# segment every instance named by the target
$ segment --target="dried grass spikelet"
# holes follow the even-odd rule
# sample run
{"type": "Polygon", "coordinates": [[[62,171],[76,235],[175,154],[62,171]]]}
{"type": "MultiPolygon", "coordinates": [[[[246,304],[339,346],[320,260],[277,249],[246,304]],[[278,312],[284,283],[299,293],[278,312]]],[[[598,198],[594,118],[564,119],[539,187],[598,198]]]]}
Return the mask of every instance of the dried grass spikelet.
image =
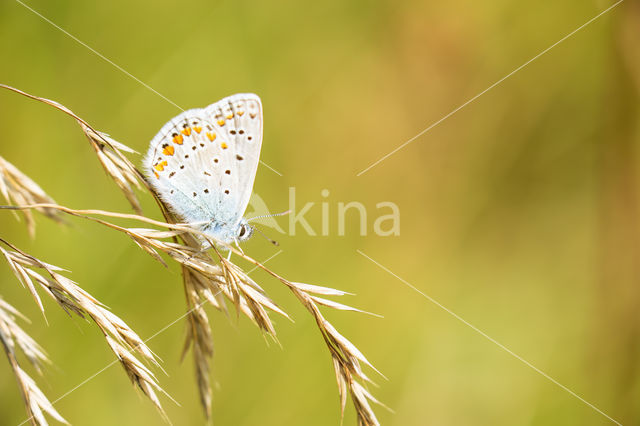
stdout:
{"type": "Polygon", "coordinates": [[[44,413],[62,423],[68,424],[64,418],[56,411],[52,404],[29,375],[21,368],[17,360],[17,347],[23,352],[29,362],[33,365],[37,372],[41,373],[42,364],[50,363],[44,351],[17,323],[17,318],[26,319],[23,315],[18,312],[15,308],[0,298],[0,340],[19,387],[31,424],[35,426],[48,425],[44,413]]]}
{"type": "MultiPolygon", "coordinates": [[[[100,162],[104,170],[114,181],[123,193],[133,208],[137,213],[141,214],[142,210],[134,191],[134,187],[140,189],[142,184],[150,190],[143,176],[122,152],[135,153],[135,151],[123,144],[116,141],[104,133],[97,131],[85,121],[68,108],[61,104],[55,101],[33,95],[7,85],[0,84],[0,88],[3,88],[44,103],[53,107],[65,113],[75,119],[81,127],[83,131],[97,155],[100,162]]],[[[44,203],[53,201],[48,201],[40,200],[33,203],[44,203]]]]}
{"type": "MultiPolygon", "coordinates": [[[[56,203],[40,186],[9,162],[0,156],[0,192],[6,201],[10,204],[22,206],[41,203],[56,203]]],[[[22,213],[24,217],[29,234],[34,238],[35,232],[35,222],[31,210],[23,210],[22,213]]],[[[63,221],[58,210],[47,208],[38,208],[36,210],[53,220],[60,223],[64,222],[63,221]]]]}
{"type": "Polygon", "coordinates": [[[172,238],[193,230],[183,225],[173,225],[177,228],[173,231],[163,231],[135,228],[121,228],[111,224],[109,226],[129,235],[139,247],[164,264],[160,253],[166,254],[181,265],[188,308],[187,318],[188,322],[187,332],[182,357],[191,347],[194,360],[195,370],[201,404],[208,418],[211,414],[212,395],[210,381],[210,360],[213,355],[213,340],[209,320],[204,307],[205,303],[210,303],[219,310],[226,312],[226,307],[222,294],[236,305],[237,313],[242,313],[250,319],[265,333],[276,339],[276,332],[267,309],[289,318],[264,292],[260,287],[236,266],[222,258],[217,264],[210,255],[194,247],[174,242],[161,241],[165,238],[172,238]]]}
{"type": "Polygon", "coordinates": [[[110,348],[115,354],[131,380],[155,405],[165,419],[166,415],[157,397],[156,392],[164,392],[151,372],[133,353],[137,353],[144,361],[159,366],[158,362],[155,356],[140,337],[121,319],[110,311],[100,302],[81,288],[74,282],[60,273],[62,269],[53,265],[48,264],[22,251],[10,243],[0,238],[0,243],[4,244],[7,248],[0,247],[0,252],[5,258],[19,281],[29,290],[40,309],[44,315],[44,308],[37,289],[43,291],[52,298],[68,313],[72,312],[83,318],[89,317],[101,330],[110,348]]]}
{"type": "Polygon", "coordinates": [[[106,134],[96,131],[82,121],[79,121],[83,131],[94,149],[99,160],[107,174],[112,177],[116,184],[121,190],[131,205],[137,213],[141,214],[142,210],[133,188],[142,189],[140,182],[141,177],[139,172],[135,167],[121,152],[135,153],[137,152],[121,143],[116,141],[106,134]]]}
{"type": "MultiPolygon", "coordinates": [[[[195,374],[200,402],[207,419],[211,418],[212,404],[212,390],[210,382],[210,366],[214,353],[214,342],[209,319],[205,309],[205,304],[208,303],[228,316],[228,312],[221,286],[225,283],[220,279],[221,275],[213,274],[213,278],[204,276],[183,264],[181,266],[184,292],[187,304],[187,322],[186,333],[181,358],[183,360],[190,348],[193,358],[195,374]]],[[[194,236],[188,233],[180,235],[183,244],[194,250],[199,250],[199,244],[194,236]]],[[[168,223],[177,223],[176,219],[165,207],[156,195],[156,200],[162,209],[168,223]]],[[[173,240],[177,242],[177,235],[173,240]]]]}
{"type": "MultiPolygon", "coordinates": [[[[275,328],[268,314],[268,309],[289,319],[288,315],[271,300],[260,286],[248,277],[241,269],[218,254],[218,263],[207,253],[199,249],[189,232],[199,232],[183,224],[154,223],[162,226],[173,227],[173,231],[162,231],[140,228],[123,228],[100,220],[109,227],[122,231],[133,239],[136,244],[153,257],[164,264],[159,253],[163,253],[181,264],[188,309],[187,317],[188,325],[182,357],[191,347],[193,355],[200,399],[204,412],[209,418],[211,411],[210,360],[213,355],[213,340],[208,317],[203,305],[208,302],[221,311],[226,312],[226,307],[222,294],[235,304],[237,312],[245,315],[264,332],[277,341],[275,328]],[[164,241],[163,239],[177,237],[187,241],[190,245],[164,241]]],[[[149,222],[155,222],[141,217],[137,219],[149,222]]]]}
{"type": "MultiPolygon", "coordinates": [[[[240,252],[233,250],[236,254],[251,262],[276,278],[290,289],[307,310],[313,316],[331,355],[335,371],[340,397],[342,414],[346,405],[347,396],[350,395],[356,411],[359,425],[380,425],[372,408],[370,402],[382,405],[366,388],[367,383],[373,383],[362,370],[362,363],[379,373],[358,349],[355,345],[339,333],[331,323],[325,319],[320,310],[320,306],[346,311],[365,312],[347,305],[336,302],[321,296],[341,296],[348,293],[331,288],[289,281],[240,252]]],[[[233,278],[227,278],[228,281],[238,280],[243,290],[243,294],[255,290],[260,291],[251,298],[258,301],[264,293],[261,288],[238,267],[220,256],[220,264],[223,269],[228,269],[227,276],[232,274],[233,278]]],[[[260,312],[251,310],[255,317],[254,322],[264,331],[271,332],[268,327],[272,326],[269,320],[265,325],[259,321],[263,318],[260,312]]],[[[285,312],[280,313],[286,316],[285,312]]]]}
{"type": "MultiPolygon", "coordinates": [[[[213,351],[210,328],[207,316],[201,308],[204,303],[209,301],[220,309],[225,305],[216,296],[221,293],[236,306],[237,310],[252,320],[261,330],[275,339],[275,329],[267,313],[269,310],[289,318],[243,270],[223,257],[214,247],[213,251],[218,258],[217,262],[207,253],[193,246],[162,240],[179,237],[188,240],[194,236],[209,237],[201,232],[184,224],[175,224],[156,221],[145,217],[97,210],[76,210],[54,205],[34,205],[29,208],[48,207],[97,222],[126,234],[143,250],[164,264],[160,253],[164,253],[182,265],[185,276],[185,290],[189,306],[190,325],[184,350],[191,345],[196,363],[196,371],[201,399],[205,412],[209,413],[211,408],[211,392],[209,384],[209,359],[213,351]],[[132,219],[168,229],[125,228],[89,215],[132,219]]],[[[299,301],[314,318],[332,358],[343,412],[349,395],[357,412],[359,425],[378,425],[379,423],[371,406],[371,402],[382,405],[365,387],[372,382],[361,367],[365,364],[380,374],[356,347],[336,330],[334,326],[321,314],[320,307],[359,312],[363,311],[325,298],[345,295],[347,293],[331,288],[289,281],[235,248],[221,242],[211,242],[225,248],[274,277],[290,289],[299,301]]]]}
{"type": "Polygon", "coordinates": [[[233,302],[239,313],[243,313],[263,331],[275,339],[276,333],[267,309],[289,318],[287,314],[274,303],[259,286],[235,265],[220,256],[219,264],[207,253],[194,246],[164,240],[173,239],[179,236],[195,245],[195,241],[188,233],[203,234],[185,224],[168,224],[140,216],[94,210],[75,210],[62,206],[40,203],[40,207],[50,207],[75,216],[86,218],[123,233],[130,237],[141,249],[166,266],[160,254],[164,254],[181,264],[184,272],[185,292],[189,308],[188,315],[189,326],[183,354],[192,347],[201,402],[208,416],[211,411],[211,389],[209,379],[210,366],[209,361],[213,354],[213,346],[210,326],[202,301],[207,301],[219,309],[226,311],[222,294],[233,302]],[[126,228],[88,215],[97,215],[133,219],[173,229],[161,230],[142,228],[126,228]]]}
{"type": "MultiPolygon", "coordinates": [[[[340,397],[342,414],[349,394],[355,407],[359,425],[380,425],[371,406],[371,402],[382,405],[366,388],[366,383],[373,383],[362,370],[362,363],[380,374],[359,350],[347,339],[338,332],[335,328],[320,312],[320,306],[340,310],[364,312],[358,309],[319,296],[341,296],[347,293],[331,288],[288,281],[242,253],[236,254],[260,267],[286,285],[313,316],[327,346],[331,356],[335,371],[340,397]]],[[[226,283],[220,286],[227,298],[233,300],[239,312],[243,312],[248,317],[265,333],[275,338],[275,330],[265,308],[289,318],[287,314],[274,304],[261,287],[236,265],[220,256],[219,261],[226,283]]]]}
{"type": "Polygon", "coordinates": [[[201,404],[208,419],[211,415],[212,395],[210,381],[210,360],[213,356],[214,351],[213,338],[209,320],[204,307],[205,301],[212,301],[219,302],[216,298],[219,294],[211,298],[202,299],[202,295],[210,292],[206,282],[197,274],[186,267],[182,266],[183,281],[188,310],[186,335],[181,358],[183,359],[190,347],[192,349],[195,372],[201,404]]]}
{"type": "Polygon", "coordinates": [[[289,288],[314,318],[332,358],[341,402],[341,410],[343,414],[346,406],[347,396],[350,395],[356,411],[359,425],[380,425],[372,408],[370,402],[382,405],[366,388],[367,383],[374,384],[362,370],[362,364],[367,365],[377,373],[384,377],[365,357],[356,346],[338,332],[330,322],[326,320],[320,311],[319,306],[324,306],[334,309],[367,313],[361,310],[318,296],[341,296],[347,293],[331,288],[289,281],[275,274],[268,271],[289,288]]]}

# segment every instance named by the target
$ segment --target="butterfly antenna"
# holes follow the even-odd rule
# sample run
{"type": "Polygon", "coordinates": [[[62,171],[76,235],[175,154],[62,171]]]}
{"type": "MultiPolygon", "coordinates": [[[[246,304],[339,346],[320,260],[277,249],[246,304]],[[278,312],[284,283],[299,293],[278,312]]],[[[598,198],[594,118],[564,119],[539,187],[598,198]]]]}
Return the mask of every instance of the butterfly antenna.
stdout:
{"type": "MultiPolygon", "coordinates": [[[[247,223],[256,220],[263,218],[271,217],[280,216],[286,215],[291,213],[291,210],[288,210],[283,212],[272,214],[262,215],[254,217],[247,219],[247,223]]],[[[260,234],[271,243],[275,246],[279,246],[278,242],[270,238],[260,230],[257,226],[253,225],[252,227],[260,234]]]]}
{"type": "Polygon", "coordinates": [[[263,218],[271,217],[280,216],[286,215],[291,213],[291,210],[287,210],[287,211],[279,213],[262,215],[250,218],[251,219],[247,219],[247,222],[252,222],[250,221],[257,220],[263,218]]]}
{"type": "Polygon", "coordinates": [[[270,238],[260,230],[257,226],[253,225],[253,229],[255,230],[272,244],[275,246],[279,246],[279,244],[277,241],[270,238]]]}

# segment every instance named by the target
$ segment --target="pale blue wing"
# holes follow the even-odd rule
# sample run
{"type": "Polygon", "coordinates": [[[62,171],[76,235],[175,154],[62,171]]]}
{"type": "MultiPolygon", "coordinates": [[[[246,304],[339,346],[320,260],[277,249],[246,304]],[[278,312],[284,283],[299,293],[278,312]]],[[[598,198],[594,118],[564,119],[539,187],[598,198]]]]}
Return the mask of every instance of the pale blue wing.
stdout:
{"type": "Polygon", "coordinates": [[[195,109],[184,112],[168,122],[152,140],[143,164],[150,184],[169,208],[183,220],[192,223],[210,222],[205,230],[217,238],[229,242],[233,240],[236,230],[249,201],[258,164],[262,138],[262,110],[259,97],[252,94],[238,94],[223,99],[203,109],[195,109]]]}

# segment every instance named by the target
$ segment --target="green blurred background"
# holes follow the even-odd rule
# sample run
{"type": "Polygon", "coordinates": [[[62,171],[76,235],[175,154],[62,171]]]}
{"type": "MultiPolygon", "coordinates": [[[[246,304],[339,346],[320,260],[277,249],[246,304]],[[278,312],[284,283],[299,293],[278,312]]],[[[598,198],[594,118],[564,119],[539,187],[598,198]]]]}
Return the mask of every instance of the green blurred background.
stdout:
{"type": "MultiPolygon", "coordinates": [[[[627,0],[359,178],[357,173],[613,4],[607,1],[379,2],[217,1],[98,2],[29,0],[29,5],[183,108],[201,107],[235,92],[256,92],[263,100],[265,121],[262,159],[283,176],[260,166],[254,188],[274,212],[288,209],[288,187],[295,187],[297,207],[315,201],[307,219],[319,232],[322,200],[330,204],[330,236],[268,234],[280,241],[283,252],[267,264],[288,279],[336,287],[356,294],[340,301],[383,315],[384,319],[352,313],[327,311],[327,317],[388,377],[373,394],[396,411],[376,410],[383,425],[601,425],[613,423],[356,252],[362,251],[623,424],[640,424],[639,320],[640,294],[639,166],[640,8],[627,0]],[[401,210],[401,236],[382,237],[371,234],[378,201],[394,201],[401,210]],[[349,215],[346,236],[337,236],[337,202],[359,201],[369,209],[368,236],[359,236],[357,215],[349,215]]],[[[276,318],[281,347],[269,345],[244,317],[237,321],[210,309],[216,348],[213,370],[215,425],[339,425],[340,411],[331,361],[312,319],[278,282],[257,271],[254,276],[296,322],[276,318]]],[[[101,130],[142,153],[160,126],[181,111],[14,1],[0,2],[0,81],[64,104],[101,130]]],[[[145,338],[186,312],[180,276],[175,264],[165,269],[121,235],[77,218],[66,229],[39,217],[35,241],[10,214],[1,214],[2,237],[46,261],[71,270],[70,277],[102,301],[145,338]]],[[[1,155],[32,177],[58,202],[69,207],[131,212],[127,202],[103,171],[75,122],[56,110],[4,90],[0,94],[1,155]]],[[[2,296],[33,320],[25,329],[47,350],[54,364],[37,383],[53,401],[114,360],[95,325],[66,317],[52,301],[46,300],[48,327],[29,296],[2,263],[2,296]]],[[[162,424],[151,403],[137,396],[120,367],[113,366],[61,400],[55,407],[74,425],[162,424]]],[[[161,399],[175,425],[203,425],[190,356],[180,364],[185,325],[181,321],[150,341],[150,347],[164,360],[160,383],[181,405],[161,399]]],[[[26,418],[9,366],[0,360],[0,425],[16,425],[26,418]]],[[[277,251],[258,235],[244,247],[252,257],[264,260],[277,251]]],[[[147,215],[160,217],[150,197],[141,194],[147,215]]],[[[344,424],[356,424],[353,409],[349,404],[344,424]]],[[[286,230],[289,219],[277,219],[286,230]]]]}

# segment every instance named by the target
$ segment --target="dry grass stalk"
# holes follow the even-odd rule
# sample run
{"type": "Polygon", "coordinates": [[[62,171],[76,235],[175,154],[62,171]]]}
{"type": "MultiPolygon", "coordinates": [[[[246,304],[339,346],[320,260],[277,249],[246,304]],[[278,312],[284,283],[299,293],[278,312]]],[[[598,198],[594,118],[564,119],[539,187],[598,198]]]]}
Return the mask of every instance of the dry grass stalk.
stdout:
{"type": "MultiPolygon", "coordinates": [[[[347,339],[339,333],[331,323],[324,318],[320,311],[319,306],[324,306],[334,309],[360,312],[364,311],[319,296],[341,296],[347,293],[331,288],[288,281],[245,254],[230,247],[239,256],[261,268],[276,278],[288,287],[313,316],[331,355],[335,371],[340,397],[342,414],[346,405],[347,396],[350,395],[357,413],[359,425],[380,425],[369,402],[373,402],[382,405],[365,387],[366,383],[373,383],[365,374],[362,369],[361,362],[380,374],[356,347],[347,339]]],[[[261,300],[261,297],[267,297],[263,290],[236,265],[228,261],[216,251],[227,282],[233,284],[222,287],[223,291],[230,289],[242,294],[242,298],[252,301],[261,300]],[[246,294],[252,294],[247,299],[246,294]]],[[[249,313],[245,312],[262,330],[275,337],[275,331],[271,322],[266,314],[259,309],[266,301],[256,306],[248,305],[249,313]]],[[[235,299],[236,295],[227,290],[226,297],[235,299]]],[[[269,308],[287,317],[287,314],[274,307],[269,308]]],[[[240,305],[241,311],[244,306],[240,305]]]]}
{"type": "Polygon", "coordinates": [[[212,333],[208,317],[205,311],[203,299],[207,301],[217,303],[219,294],[211,294],[212,298],[202,295],[211,293],[207,281],[198,274],[193,272],[187,266],[182,266],[185,294],[188,310],[188,326],[182,355],[182,359],[191,346],[192,351],[200,401],[207,418],[211,416],[212,395],[210,381],[210,360],[213,356],[214,350],[212,333]]]}
{"type": "MultiPolygon", "coordinates": [[[[7,203],[22,206],[41,203],[56,203],[49,195],[48,196],[40,186],[10,163],[0,156],[0,192],[7,203]]],[[[23,210],[22,213],[24,217],[29,234],[33,237],[35,234],[35,222],[31,210],[23,210]]],[[[60,212],[54,209],[46,208],[38,208],[37,210],[46,216],[58,222],[62,223],[60,212]]]]}
{"type": "Polygon", "coordinates": [[[204,306],[207,302],[222,311],[227,312],[223,295],[233,302],[238,313],[241,312],[254,322],[259,328],[275,339],[276,332],[272,322],[267,313],[267,308],[288,318],[287,314],[276,305],[253,280],[248,277],[236,266],[221,257],[217,264],[209,254],[201,252],[187,232],[193,231],[184,225],[173,225],[177,228],[173,231],[161,231],[146,229],[119,228],[136,242],[136,244],[152,256],[164,264],[158,252],[162,252],[181,264],[185,293],[188,309],[187,319],[188,324],[182,357],[191,347],[194,360],[195,372],[201,404],[207,417],[211,415],[212,394],[210,382],[210,361],[213,355],[213,339],[209,322],[204,306]],[[161,241],[167,238],[179,237],[185,240],[185,244],[161,241]]]}
{"type": "MultiPolygon", "coordinates": [[[[275,330],[267,313],[268,309],[289,318],[244,271],[214,250],[218,258],[217,263],[206,253],[192,246],[163,241],[163,239],[179,237],[188,240],[197,236],[208,238],[205,234],[184,224],[174,224],[157,221],[141,216],[95,210],[76,210],[54,205],[35,205],[30,208],[43,207],[52,208],[97,222],[127,234],[146,252],[164,264],[159,253],[164,253],[182,265],[183,269],[189,271],[185,290],[190,310],[190,328],[188,332],[185,350],[190,343],[193,347],[200,393],[204,409],[208,414],[211,408],[208,360],[213,352],[209,322],[202,308],[201,300],[210,301],[221,310],[223,305],[215,296],[221,291],[236,307],[238,311],[246,315],[264,332],[275,338],[275,330]],[[132,219],[170,229],[165,231],[153,229],[125,228],[88,215],[98,215],[110,217],[132,219]]],[[[238,256],[264,270],[288,287],[314,318],[332,357],[343,413],[349,395],[357,412],[359,425],[379,425],[378,421],[369,402],[379,403],[364,386],[372,381],[362,371],[362,363],[377,371],[358,349],[326,320],[320,311],[320,306],[341,310],[363,312],[358,309],[329,300],[321,296],[340,296],[347,293],[335,289],[290,281],[285,279],[235,248],[218,241],[210,241],[231,251],[238,256]]]]}
{"type": "Polygon", "coordinates": [[[19,387],[32,425],[39,426],[48,424],[43,414],[46,413],[59,422],[67,424],[66,420],[59,414],[34,381],[20,366],[17,360],[17,347],[23,352],[30,363],[31,363],[40,374],[43,363],[50,363],[44,351],[17,323],[17,317],[26,320],[15,308],[0,298],[0,339],[19,387]]]}
{"type": "MultiPolygon", "coordinates": [[[[165,266],[166,264],[159,253],[164,253],[200,277],[196,291],[208,290],[200,295],[206,297],[221,292],[261,329],[275,338],[275,330],[266,312],[265,308],[289,318],[266,294],[263,289],[234,264],[226,260],[220,253],[216,251],[219,263],[216,263],[210,255],[192,246],[163,240],[184,235],[188,233],[210,239],[207,235],[185,224],[174,224],[158,221],[141,216],[97,210],[77,210],[53,204],[38,204],[29,206],[0,206],[1,209],[21,210],[28,208],[52,208],[79,217],[85,218],[126,234],[142,249],[165,266]],[[125,228],[89,215],[96,215],[127,219],[132,219],[170,229],[165,231],[145,228],[125,228]]],[[[231,246],[218,241],[210,241],[229,250],[256,265],[260,264],[231,246]]],[[[219,304],[219,299],[215,299],[214,306],[219,304]]]]}
{"type": "MultiPolygon", "coordinates": [[[[143,213],[133,187],[140,189],[142,184],[150,190],[143,176],[129,160],[125,157],[122,151],[131,153],[135,153],[135,151],[123,144],[116,141],[104,133],[97,131],[85,121],[68,108],[57,102],[44,98],[32,95],[20,90],[0,83],[0,87],[22,95],[29,98],[42,102],[55,108],[74,118],[78,123],[95,151],[102,166],[106,173],[112,178],[123,193],[135,211],[140,214],[143,213]]],[[[35,200],[27,204],[50,202],[53,201],[35,200]]]]}
{"type": "Polygon", "coordinates": [[[368,383],[374,384],[363,371],[361,363],[366,365],[381,375],[356,347],[350,341],[340,334],[330,322],[326,320],[320,311],[319,306],[323,306],[339,310],[365,312],[360,310],[319,296],[341,296],[347,293],[331,288],[289,281],[260,264],[256,262],[258,266],[287,286],[314,318],[332,358],[337,381],[341,404],[341,410],[344,415],[347,397],[350,396],[356,410],[359,425],[380,425],[369,402],[383,405],[364,387],[368,383]]]}
{"type": "MultiPolygon", "coordinates": [[[[222,292],[220,280],[210,279],[182,264],[183,286],[187,303],[187,323],[186,334],[181,359],[183,359],[190,347],[193,356],[196,380],[201,405],[207,418],[211,418],[212,402],[212,391],[210,381],[210,365],[214,352],[213,336],[208,317],[204,305],[208,303],[228,315],[227,309],[222,292]]],[[[198,250],[199,244],[191,234],[184,234],[180,236],[185,245],[198,250]]],[[[164,211],[167,222],[176,223],[175,219],[171,213],[164,211]]],[[[175,236],[173,241],[178,242],[175,236]]],[[[162,208],[162,203],[157,199],[162,208]]]]}
{"type": "Polygon", "coordinates": [[[192,347],[200,398],[205,413],[210,417],[211,409],[210,360],[213,354],[213,343],[209,321],[201,301],[206,300],[219,309],[226,310],[221,294],[225,296],[234,303],[237,309],[250,319],[263,331],[275,338],[275,329],[267,313],[267,308],[289,318],[264,292],[260,287],[237,267],[220,256],[220,264],[216,264],[209,254],[202,252],[194,246],[164,241],[179,236],[195,245],[195,238],[188,235],[189,231],[199,236],[205,236],[185,224],[169,224],[152,220],[142,216],[115,213],[98,210],[76,210],[52,204],[39,204],[40,208],[52,208],[76,216],[86,218],[128,235],[141,249],[166,266],[159,253],[163,253],[182,265],[184,281],[188,307],[188,317],[189,325],[183,353],[192,347]],[[97,215],[133,219],[173,229],[163,231],[141,228],[126,228],[87,215],[97,215]]]}
{"type": "MultiPolygon", "coordinates": [[[[307,284],[291,282],[281,277],[249,257],[241,253],[236,254],[257,265],[275,277],[287,286],[313,316],[332,357],[341,401],[341,409],[343,414],[349,394],[356,410],[359,425],[380,425],[369,402],[380,404],[365,387],[365,383],[372,383],[362,370],[362,363],[377,371],[358,349],[329,323],[320,312],[319,305],[335,309],[363,312],[354,308],[319,296],[340,296],[347,293],[335,289],[307,284]]],[[[271,301],[258,284],[236,265],[219,255],[219,265],[223,272],[224,282],[219,281],[220,275],[209,276],[201,266],[193,269],[212,282],[236,305],[237,310],[244,313],[264,332],[275,338],[275,329],[264,307],[289,318],[287,314],[271,301]]],[[[208,331],[194,338],[188,335],[187,344],[193,339],[194,354],[197,364],[200,394],[206,411],[210,410],[210,389],[208,385],[208,375],[202,383],[200,379],[208,370],[208,359],[214,350],[200,354],[201,348],[211,341],[210,330],[205,312],[199,312],[201,325],[195,329],[208,331]]],[[[201,303],[194,312],[201,310],[201,303]]]]}
{"type": "Polygon", "coordinates": [[[361,363],[365,364],[380,374],[356,347],[347,339],[343,336],[324,318],[319,309],[319,305],[341,310],[359,310],[314,295],[314,294],[329,295],[338,295],[334,289],[290,282],[280,278],[283,283],[288,286],[314,318],[318,327],[331,354],[340,396],[342,414],[346,406],[347,395],[350,395],[358,416],[358,424],[363,425],[380,425],[369,402],[380,404],[365,387],[365,383],[373,383],[363,372],[361,363]]]}
{"type": "Polygon", "coordinates": [[[142,210],[133,188],[134,186],[141,190],[140,179],[140,175],[135,167],[120,151],[135,153],[135,151],[123,144],[116,141],[106,134],[96,131],[84,123],[79,121],[83,131],[88,139],[97,155],[99,160],[107,174],[112,177],[116,184],[120,189],[136,212],[141,214],[142,210]]]}
{"type": "MultiPolygon", "coordinates": [[[[184,349],[193,348],[199,390],[203,407],[208,417],[211,411],[211,390],[209,380],[209,361],[213,354],[213,342],[208,318],[203,306],[206,301],[226,312],[223,295],[233,302],[237,312],[241,312],[253,321],[262,331],[276,339],[274,326],[266,311],[271,310],[289,318],[244,271],[224,258],[216,249],[217,262],[208,254],[201,252],[198,237],[208,239],[209,237],[186,225],[180,225],[147,183],[143,175],[120,151],[135,152],[128,147],[93,129],[89,124],[67,108],[57,102],[34,96],[9,86],[0,84],[4,88],[55,107],[76,119],[90,142],[107,174],[112,177],[136,211],[140,213],[140,206],[133,190],[133,186],[140,188],[140,182],[153,195],[162,211],[167,223],[155,221],[142,216],[130,215],[94,210],[75,210],[53,204],[51,199],[32,200],[28,203],[15,203],[22,207],[61,211],[95,221],[126,234],[141,248],[157,260],[165,264],[159,253],[164,253],[181,264],[188,311],[189,324],[184,349]],[[170,229],[166,232],[150,229],[125,228],[87,215],[97,215],[133,219],[170,229]],[[179,244],[175,238],[181,238],[185,244],[179,244]],[[161,240],[171,238],[175,241],[171,243],[161,240]]],[[[314,318],[330,352],[335,370],[343,413],[346,404],[347,394],[351,396],[361,425],[379,425],[369,402],[379,403],[367,390],[364,385],[371,380],[362,372],[361,363],[373,367],[356,347],[339,333],[321,314],[319,306],[342,310],[359,310],[319,296],[340,296],[346,293],[330,288],[291,282],[281,277],[235,248],[216,241],[218,247],[222,246],[242,258],[266,271],[287,286],[314,318]]],[[[153,385],[147,390],[153,392],[153,385]]]]}
{"type": "Polygon", "coordinates": [[[137,334],[120,318],[108,310],[105,306],[70,279],[59,273],[62,269],[44,262],[22,251],[7,241],[0,239],[0,243],[4,244],[7,248],[0,247],[0,252],[5,258],[18,279],[30,292],[44,315],[44,308],[37,289],[43,291],[52,298],[68,313],[73,312],[83,318],[88,317],[100,328],[110,348],[115,354],[131,380],[144,394],[148,396],[163,416],[167,418],[157,397],[156,391],[164,392],[159,385],[155,377],[132,352],[136,352],[143,360],[158,365],[156,357],[137,334]]]}
{"type": "Polygon", "coordinates": [[[226,296],[237,307],[237,312],[241,312],[254,322],[259,328],[275,339],[276,332],[272,322],[267,313],[267,309],[288,317],[264,292],[260,287],[236,266],[220,257],[220,263],[216,264],[211,256],[192,246],[171,242],[162,241],[162,239],[184,236],[188,239],[184,234],[189,228],[184,225],[174,225],[177,229],[170,231],[161,231],[149,229],[123,228],[109,223],[108,226],[129,235],[139,247],[164,264],[159,253],[164,253],[181,264],[188,309],[188,325],[183,354],[191,347],[192,351],[201,404],[206,415],[210,418],[212,397],[210,381],[210,361],[213,355],[213,340],[208,317],[204,308],[204,303],[209,302],[215,307],[226,312],[226,306],[221,296],[226,296]]]}

